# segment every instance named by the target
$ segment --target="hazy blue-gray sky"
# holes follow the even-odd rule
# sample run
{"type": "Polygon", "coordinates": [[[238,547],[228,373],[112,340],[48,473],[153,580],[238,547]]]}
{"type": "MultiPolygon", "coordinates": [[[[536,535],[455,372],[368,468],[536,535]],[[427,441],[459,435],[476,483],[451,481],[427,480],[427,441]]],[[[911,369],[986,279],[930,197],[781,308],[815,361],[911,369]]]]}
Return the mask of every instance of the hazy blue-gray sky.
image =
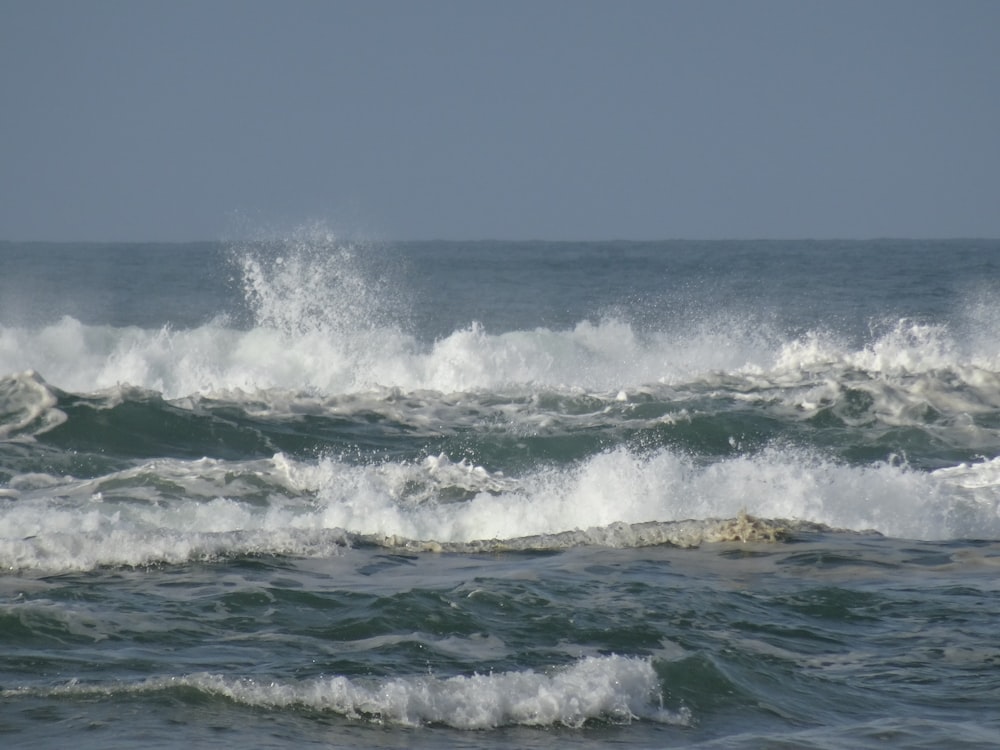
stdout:
{"type": "Polygon", "coordinates": [[[0,239],[161,240],[216,239],[244,231],[320,220],[349,234],[380,238],[573,238],[1000,237],[1000,3],[996,0],[800,0],[670,1],[504,0],[500,1],[174,0],[0,0],[0,239]]]}

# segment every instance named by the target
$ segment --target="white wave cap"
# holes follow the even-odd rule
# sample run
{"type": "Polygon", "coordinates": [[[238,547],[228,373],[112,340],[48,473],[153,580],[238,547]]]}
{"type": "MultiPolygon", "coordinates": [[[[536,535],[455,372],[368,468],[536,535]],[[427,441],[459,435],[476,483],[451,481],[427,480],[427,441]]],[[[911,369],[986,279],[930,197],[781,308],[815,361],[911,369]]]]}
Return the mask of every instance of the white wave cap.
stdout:
{"type": "Polygon", "coordinates": [[[867,343],[851,345],[836,331],[818,330],[790,336],[769,323],[719,311],[694,320],[664,319],[638,329],[630,320],[607,314],[597,321],[582,320],[564,330],[535,329],[494,333],[472,319],[434,342],[422,342],[410,333],[404,293],[369,264],[364,246],[341,241],[322,226],[306,226],[284,238],[236,246],[231,250],[252,324],[248,330],[232,326],[225,309],[216,320],[183,330],[87,325],[69,317],[40,328],[0,326],[0,375],[33,370],[60,389],[84,394],[125,385],[156,391],[168,399],[236,392],[257,393],[275,390],[336,395],[382,388],[449,393],[519,387],[575,388],[610,394],[651,384],[674,385],[714,379],[721,373],[752,383],[788,387],[837,379],[850,372],[864,372],[880,380],[920,376],[974,387],[977,397],[995,407],[1000,400],[1000,355],[993,325],[1000,316],[995,301],[970,301],[965,317],[948,326],[905,319],[874,324],[867,343]]]}
{"type": "MultiPolygon", "coordinates": [[[[628,524],[733,518],[745,512],[759,518],[805,521],[853,531],[874,530],[893,537],[917,539],[1000,538],[1000,458],[926,473],[886,463],[854,468],[797,450],[772,448],[755,456],[734,457],[706,466],[664,449],[644,456],[620,447],[567,467],[539,469],[516,479],[440,455],[417,463],[349,464],[330,458],[311,463],[282,456],[235,465],[206,458],[199,461],[162,460],[91,481],[35,474],[16,477],[0,504],[0,566],[7,569],[90,569],[104,565],[149,565],[245,554],[334,555],[359,538],[389,545],[414,541],[453,545],[488,540],[510,540],[628,524]]],[[[628,534],[590,534],[591,542],[629,546],[628,534]]]]}
{"type": "MultiPolygon", "coordinates": [[[[663,708],[659,679],[649,659],[613,655],[584,658],[569,666],[542,673],[531,670],[443,678],[429,675],[368,679],[352,679],[340,676],[292,682],[231,678],[215,674],[200,673],[181,677],[157,678],[134,684],[100,686],[75,683],[44,691],[48,694],[114,694],[122,692],[154,692],[177,687],[189,687],[239,703],[263,709],[305,709],[335,713],[344,717],[410,726],[441,725],[464,730],[482,730],[514,725],[541,727],[562,726],[578,728],[590,721],[621,723],[643,720],[682,725],[691,724],[689,710],[670,711],[663,708]]],[[[31,691],[19,689],[1,691],[0,695],[16,695],[31,691]]]]}

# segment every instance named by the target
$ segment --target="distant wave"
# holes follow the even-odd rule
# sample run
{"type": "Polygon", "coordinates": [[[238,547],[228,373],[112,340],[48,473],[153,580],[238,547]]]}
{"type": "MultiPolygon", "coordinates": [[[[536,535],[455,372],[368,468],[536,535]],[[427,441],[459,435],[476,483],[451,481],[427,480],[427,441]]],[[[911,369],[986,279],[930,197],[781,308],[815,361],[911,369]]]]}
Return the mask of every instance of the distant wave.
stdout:
{"type": "Polygon", "coordinates": [[[250,400],[277,391],[328,397],[384,389],[449,393],[486,391],[502,393],[536,392],[545,389],[610,396],[663,386],[703,390],[721,385],[737,393],[805,392],[800,406],[851,387],[909,398],[964,398],[963,409],[1000,407],[1000,352],[991,341],[978,348],[953,336],[946,328],[901,321],[860,349],[847,348],[832,335],[819,333],[784,342],[735,330],[707,335],[695,331],[678,340],[667,334],[637,334],[628,324],[612,320],[597,324],[582,322],[568,331],[537,330],[490,334],[476,323],[426,347],[396,329],[353,330],[345,334],[314,331],[293,334],[264,326],[245,331],[216,323],[189,330],[148,330],[85,325],[68,317],[41,329],[0,327],[0,372],[9,375],[32,370],[61,390],[88,395],[124,386],[151,390],[170,400],[193,396],[250,400]]]}
{"type": "Polygon", "coordinates": [[[189,329],[94,326],[67,316],[53,323],[0,327],[0,503],[5,503],[0,540],[0,567],[37,569],[87,569],[104,565],[140,565],[244,554],[335,554],[346,545],[382,538],[429,548],[497,541],[503,545],[563,543],[579,531],[581,543],[638,545],[621,527],[737,518],[743,511],[764,521],[783,519],[915,539],[1000,538],[1000,354],[996,334],[1000,305],[987,300],[968,305],[964,319],[949,325],[909,319],[873,321],[866,340],[847,340],[834,327],[792,334],[725,312],[682,324],[640,327],[612,314],[565,327],[493,332],[475,321],[429,342],[410,333],[390,287],[368,271],[350,246],[314,246],[309,238],[264,251],[254,246],[233,251],[250,317],[239,326],[225,315],[189,329]]]}
{"type": "Polygon", "coordinates": [[[834,326],[793,334],[738,310],[702,312],[701,316],[636,325],[626,316],[610,312],[595,320],[580,320],[561,329],[540,328],[491,332],[487,322],[471,320],[428,343],[412,333],[401,290],[368,266],[361,250],[308,230],[278,242],[233,247],[230,254],[248,316],[221,308],[213,321],[192,328],[143,328],[85,324],[70,316],[37,327],[0,325],[0,376],[35,370],[58,389],[83,395],[125,385],[153,391],[170,400],[199,395],[215,397],[273,391],[302,392],[331,396],[388,388],[445,393],[553,389],[612,395],[653,385],[678,386],[731,378],[735,389],[820,386],[827,381],[883,381],[944,374],[944,378],[983,391],[990,407],[1000,402],[1000,352],[996,336],[1000,307],[993,299],[969,301],[962,320],[952,326],[906,319],[872,321],[867,341],[846,340],[834,326]]]}

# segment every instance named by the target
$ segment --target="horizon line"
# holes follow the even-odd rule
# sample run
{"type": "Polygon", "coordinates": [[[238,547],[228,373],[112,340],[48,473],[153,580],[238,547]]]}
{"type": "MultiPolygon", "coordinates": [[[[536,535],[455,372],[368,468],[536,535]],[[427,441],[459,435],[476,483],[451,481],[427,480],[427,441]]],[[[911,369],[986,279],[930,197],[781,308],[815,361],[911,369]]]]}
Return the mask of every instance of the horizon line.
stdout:
{"type": "MultiPolygon", "coordinates": [[[[341,239],[345,242],[378,244],[431,243],[454,244],[467,243],[546,244],[590,244],[607,243],[639,244],[681,242],[702,243],[746,242],[877,242],[881,241],[928,242],[967,241],[1000,241],[1000,236],[946,235],[925,237],[898,235],[881,235],[865,237],[836,236],[824,237],[799,236],[795,237],[774,237],[760,236],[738,237],[685,237],[635,238],[619,237],[597,238],[544,238],[540,237],[516,239],[496,237],[466,238],[447,238],[443,237],[411,238],[359,237],[347,232],[341,239]]],[[[70,244],[93,245],[164,245],[221,244],[247,242],[268,242],[281,241],[287,237],[279,235],[268,237],[241,237],[186,239],[16,239],[0,238],[0,244],[70,244]]]]}

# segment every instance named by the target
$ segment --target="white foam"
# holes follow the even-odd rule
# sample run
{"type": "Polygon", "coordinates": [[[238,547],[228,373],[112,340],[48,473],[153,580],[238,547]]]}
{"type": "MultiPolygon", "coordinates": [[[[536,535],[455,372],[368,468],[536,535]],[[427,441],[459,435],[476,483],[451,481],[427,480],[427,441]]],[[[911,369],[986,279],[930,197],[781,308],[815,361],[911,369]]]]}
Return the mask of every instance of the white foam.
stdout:
{"type": "MultiPolygon", "coordinates": [[[[89,569],[104,565],[142,565],[246,554],[335,555],[354,538],[393,544],[414,540],[448,546],[486,540],[510,540],[621,525],[732,518],[744,511],[758,518],[788,519],[911,539],[1000,538],[1000,459],[928,473],[886,463],[856,468],[793,449],[772,449],[754,456],[736,457],[705,466],[667,450],[640,455],[620,447],[570,466],[540,469],[516,478],[438,456],[419,463],[397,462],[358,466],[333,459],[296,461],[282,455],[258,462],[158,461],[92,481],[36,474],[16,477],[9,483],[12,496],[0,497],[0,567],[11,569],[89,569]]],[[[589,533],[581,543],[625,545],[641,543],[642,533],[589,533]]]]}
{"type": "Polygon", "coordinates": [[[56,407],[57,398],[37,373],[28,371],[14,375],[0,378],[0,440],[38,435],[54,428],[66,420],[66,415],[56,407]]]}
{"type": "Polygon", "coordinates": [[[973,491],[985,489],[994,492],[1000,492],[1000,457],[971,464],[963,463],[956,466],[940,469],[933,473],[937,476],[947,480],[957,487],[973,491]]]}
{"type": "MultiPolygon", "coordinates": [[[[124,692],[155,692],[176,688],[191,688],[245,705],[268,710],[303,709],[407,726],[442,725],[464,730],[483,730],[510,725],[579,727],[592,720],[625,723],[640,719],[682,725],[691,724],[690,712],[684,709],[674,712],[662,709],[659,680],[649,659],[609,656],[584,658],[571,665],[548,672],[525,671],[440,677],[426,675],[376,679],[355,679],[338,676],[299,681],[240,679],[204,673],[172,678],[157,678],[134,684],[102,686],[74,684],[45,691],[49,694],[113,695],[124,692]]],[[[23,690],[3,690],[0,695],[12,697],[29,691],[23,690]]]]}
{"type": "Polygon", "coordinates": [[[629,324],[612,318],[597,324],[584,321],[564,332],[544,329],[490,334],[474,321],[435,342],[420,345],[397,321],[406,314],[392,309],[395,295],[365,269],[362,252],[317,228],[306,227],[287,239],[235,250],[246,299],[254,318],[252,330],[233,329],[222,319],[190,330],[89,327],[69,317],[39,330],[0,327],[0,374],[34,368],[63,390],[88,393],[125,384],[160,392],[168,399],[197,395],[255,394],[271,390],[339,395],[381,387],[449,393],[525,386],[610,391],[646,383],[687,378],[709,370],[739,368],[752,360],[763,367],[770,349],[755,335],[727,324],[703,322],[680,335],[658,334],[640,338],[629,324]]]}
{"type": "Polygon", "coordinates": [[[978,414],[1000,407],[1000,374],[986,355],[965,357],[941,329],[910,328],[879,339],[861,350],[852,350],[818,334],[780,344],[744,338],[737,331],[705,341],[699,335],[658,333],[637,335],[628,324],[611,320],[596,324],[584,322],[567,331],[538,330],[490,334],[476,324],[426,346],[391,326],[329,331],[291,331],[263,326],[244,331],[215,322],[190,330],[89,327],[68,317],[39,331],[0,327],[0,372],[36,371],[61,390],[91,394],[127,385],[160,393],[168,400],[194,396],[236,400],[287,403],[303,398],[321,402],[351,394],[387,392],[452,394],[466,392],[519,393],[546,389],[566,393],[593,393],[610,401],[648,388],[717,387],[753,398],[778,396],[791,407],[808,411],[837,401],[847,389],[866,391],[874,400],[873,412],[891,424],[918,421],[926,406],[946,414],[978,414]]]}
{"type": "Polygon", "coordinates": [[[433,342],[422,342],[406,331],[406,314],[395,290],[366,266],[364,250],[341,242],[320,228],[307,226],[287,239],[234,250],[253,326],[248,330],[232,326],[224,316],[194,329],[147,329],[86,325],[70,317],[40,328],[0,326],[0,375],[34,369],[57,388],[83,394],[126,385],[159,392],[167,399],[201,396],[260,398],[260,394],[289,393],[331,397],[382,389],[451,393],[534,389],[580,390],[609,397],[652,385],[670,386],[720,383],[738,392],[777,388],[797,390],[788,397],[804,407],[836,396],[845,381],[862,388],[866,379],[885,386],[897,396],[918,378],[933,407],[967,386],[971,391],[956,408],[977,400],[984,409],[1000,405],[1000,355],[995,334],[996,305],[980,301],[955,328],[903,319],[877,329],[858,349],[833,332],[819,330],[790,339],[769,325],[721,313],[694,320],[671,320],[639,332],[628,320],[608,316],[598,322],[582,321],[564,330],[536,329],[492,333],[474,321],[433,342]]]}
{"type": "MultiPolygon", "coordinates": [[[[226,316],[193,329],[146,329],[87,325],[68,317],[40,328],[0,326],[0,375],[34,370],[59,389],[86,394],[124,385],[155,391],[168,398],[277,392],[319,394],[329,397],[378,389],[429,390],[444,394],[529,388],[576,389],[609,396],[655,384],[670,386],[723,380],[738,391],[759,388],[813,388],[816,404],[825,395],[824,386],[858,373],[891,386],[906,378],[925,377],[927,393],[972,386],[973,398],[994,409],[1000,401],[1000,353],[996,333],[1000,310],[991,296],[970,302],[953,327],[905,319],[875,326],[866,343],[852,347],[836,331],[818,330],[791,339],[771,325],[741,314],[713,313],[697,319],[665,320],[638,330],[627,320],[609,315],[597,323],[585,320],[563,330],[536,329],[491,333],[474,321],[431,343],[410,335],[402,291],[370,264],[365,247],[340,240],[320,223],[232,248],[252,324],[250,331],[228,324],[226,316]]],[[[802,405],[808,405],[808,394],[799,394],[802,405]]]]}
{"type": "Polygon", "coordinates": [[[283,475],[283,458],[241,464],[204,459],[199,461],[156,460],[130,470],[88,480],[39,474],[15,476],[9,484],[14,496],[0,501],[0,569],[87,570],[103,566],[140,566],[161,563],[179,563],[234,555],[277,554],[320,556],[339,554],[347,542],[343,532],[325,527],[307,499],[293,496],[283,475]]]}

